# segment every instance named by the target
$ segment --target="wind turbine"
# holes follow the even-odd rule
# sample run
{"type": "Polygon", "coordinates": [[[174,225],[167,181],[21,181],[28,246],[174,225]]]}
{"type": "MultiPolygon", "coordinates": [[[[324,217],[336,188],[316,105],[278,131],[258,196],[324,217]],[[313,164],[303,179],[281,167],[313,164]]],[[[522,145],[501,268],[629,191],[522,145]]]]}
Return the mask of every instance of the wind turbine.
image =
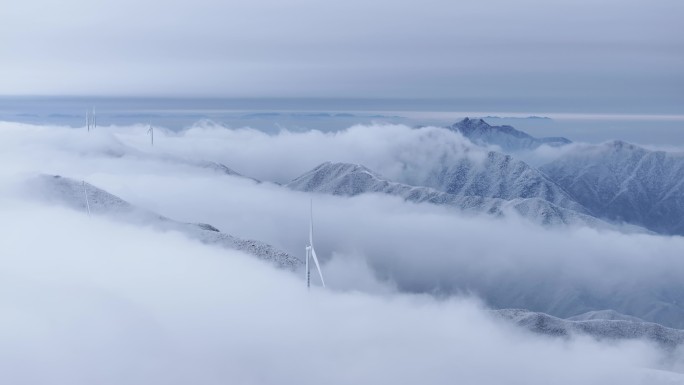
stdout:
{"type": "Polygon", "coordinates": [[[86,124],[87,130],[88,132],[92,129],[96,128],[96,117],[93,108],[91,108],[87,110],[86,115],[86,124]]]}
{"type": "Polygon", "coordinates": [[[91,216],[91,213],[89,203],[88,196],[86,188],[86,184],[84,180],[83,179],[82,183],[86,206],[88,215],[91,216]]]}
{"type": "Polygon", "coordinates": [[[150,135],[151,141],[151,146],[155,145],[154,144],[154,134],[153,127],[150,122],[150,124],[148,124],[149,127],[147,131],[150,135]]]}
{"type": "Polygon", "coordinates": [[[316,253],[313,244],[313,225],[312,204],[311,200],[310,217],[309,242],[309,245],[306,246],[306,277],[307,289],[310,288],[310,267],[309,260],[312,258],[317,268],[322,285],[325,289],[325,284],[316,253]]]}

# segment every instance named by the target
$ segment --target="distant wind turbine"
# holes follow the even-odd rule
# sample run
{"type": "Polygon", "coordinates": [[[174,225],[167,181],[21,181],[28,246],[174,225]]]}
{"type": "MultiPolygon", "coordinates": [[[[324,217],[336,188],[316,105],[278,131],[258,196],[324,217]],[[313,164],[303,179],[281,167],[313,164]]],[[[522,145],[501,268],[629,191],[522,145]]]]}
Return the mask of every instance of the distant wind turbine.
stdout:
{"type": "Polygon", "coordinates": [[[87,110],[86,115],[86,123],[87,131],[90,132],[91,128],[94,129],[96,128],[96,116],[93,108],[91,108],[87,110]]]}
{"type": "Polygon", "coordinates": [[[313,222],[312,205],[311,201],[310,214],[310,222],[309,241],[309,245],[306,246],[306,278],[307,288],[310,288],[310,267],[309,260],[312,258],[316,266],[323,287],[325,287],[325,284],[318,260],[313,244],[313,222]]]}
{"type": "Polygon", "coordinates": [[[154,134],[153,127],[150,123],[147,131],[150,135],[151,142],[151,146],[154,146],[154,134]]]}
{"type": "Polygon", "coordinates": [[[86,206],[88,215],[90,216],[91,214],[88,197],[85,181],[82,181],[83,190],[86,206]]]}

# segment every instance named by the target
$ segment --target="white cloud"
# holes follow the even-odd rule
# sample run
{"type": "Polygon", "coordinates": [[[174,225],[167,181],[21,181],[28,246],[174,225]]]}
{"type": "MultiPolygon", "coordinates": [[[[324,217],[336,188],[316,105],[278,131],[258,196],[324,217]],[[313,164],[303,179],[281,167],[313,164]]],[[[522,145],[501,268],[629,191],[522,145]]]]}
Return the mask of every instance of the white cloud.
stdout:
{"type": "Polygon", "coordinates": [[[182,221],[210,223],[231,234],[265,241],[299,256],[307,236],[309,195],[270,184],[217,174],[184,161],[203,159],[221,161],[249,175],[285,180],[327,159],[367,163],[388,175],[399,176],[407,163],[417,171],[446,156],[478,156],[462,137],[437,128],[412,129],[403,126],[355,127],[336,134],[283,132],[270,136],[256,131],[198,127],[179,135],[158,129],[157,147],[149,148],[144,126],[102,128],[90,134],[77,129],[0,123],[0,209],[4,215],[0,227],[0,307],[4,316],[0,333],[0,370],[15,382],[122,383],[343,383],[358,382],[419,383],[550,383],[638,383],[647,375],[651,384],[678,374],[663,374],[642,368],[682,369],[679,352],[667,358],[644,342],[600,343],[581,338],[565,341],[530,335],[489,317],[478,300],[453,295],[444,300],[401,292],[472,293],[502,307],[538,306],[560,315],[585,307],[614,307],[625,312],[669,320],[667,310],[653,314],[653,303],[670,301],[682,292],[684,238],[626,234],[582,228],[544,229],[515,218],[504,220],[466,216],[437,206],[412,204],[388,196],[366,195],[353,198],[314,195],[317,250],[331,289],[304,291],[302,277],[278,270],[244,255],[192,242],[175,233],[160,233],[31,202],[16,186],[24,176],[41,171],[84,179],[138,205],[182,221]]]}
{"type": "Polygon", "coordinates": [[[358,293],[345,294],[315,289],[307,293],[300,277],[274,269],[247,256],[190,242],[174,232],[165,234],[119,224],[60,209],[2,201],[3,212],[0,299],[3,317],[0,333],[0,364],[5,380],[14,383],[128,384],[245,383],[271,384],[294,383],[457,383],[603,383],[640,384],[646,378],[658,383],[677,374],[662,374],[644,368],[660,368],[660,353],[642,343],[601,344],[583,338],[566,341],[534,336],[490,318],[477,303],[467,299],[435,300],[428,297],[404,296],[376,297],[358,293]]]}
{"type": "MultiPolygon", "coordinates": [[[[349,289],[354,285],[375,292],[384,291],[372,285],[362,267],[367,263],[375,276],[404,291],[454,293],[467,291],[480,295],[489,303],[501,307],[526,307],[565,317],[593,309],[609,308],[672,325],[680,325],[682,308],[674,300],[683,290],[681,282],[683,238],[628,234],[579,228],[543,229],[514,217],[504,220],[470,216],[432,205],[417,205],[387,196],[366,195],[353,198],[314,196],[318,252],[326,263],[333,254],[360,258],[340,267],[340,277],[348,276],[359,268],[358,282],[342,281],[339,287],[349,289]]],[[[150,149],[142,126],[105,128],[91,135],[76,129],[23,126],[19,129],[6,122],[0,147],[0,173],[10,176],[20,172],[44,172],[84,179],[133,203],[181,221],[210,223],[225,232],[241,237],[261,240],[299,256],[307,236],[309,195],[288,190],[272,184],[225,176],[177,161],[182,158],[220,161],[250,176],[285,181],[325,160],[359,162],[390,176],[409,179],[447,157],[479,156],[462,137],[439,128],[412,129],[402,126],[358,126],[331,135],[318,132],[266,134],[253,130],[198,127],[181,134],[158,132],[157,146],[150,149]]]]}
{"type": "Polygon", "coordinates": [[[486,151],[475,146],[457,133],[436,127],[424,127],[417,129],[402,125],[377,124],[373,125],[357,125],[341,131],[324,133],[316,130],[297,132],[282,130],[276,134],[269,134],[249,128],[227,129],[210,124],[202,124],[183,131],[178,135],[167,136],[156,151],[187,157],[204,157],[227,164],[248,175],[261,179],[285,183],[326,161],[360,163],[390,178],[409,182],[422,179],[420,175],[432,166],[467,156],[476,162],[486,158],[486,151]]]}

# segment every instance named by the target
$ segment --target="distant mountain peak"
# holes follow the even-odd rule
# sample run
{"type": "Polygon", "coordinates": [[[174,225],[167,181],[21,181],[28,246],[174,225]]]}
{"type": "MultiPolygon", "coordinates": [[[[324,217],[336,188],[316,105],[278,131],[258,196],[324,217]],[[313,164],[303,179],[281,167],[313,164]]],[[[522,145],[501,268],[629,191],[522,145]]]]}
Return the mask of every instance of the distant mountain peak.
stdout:
{"type": "Polygon", "coordinates": [[[468,125],[475,126],[480,126],[485,125],[483,126],[492,127],[488,123],[481,118],[477,118],[473,119],[466,117],[459,122],[455,123],[455,125],[466,126],[470,126],[468,125]]]}
{"type": "Polygon", "coordinates": [[[633,144],[620,140],[614,140],[606,143],[607,146],[616,150],[631,150],[629,151],[637,150],[641,150],[642,148],[633,144]]]}
{"type": "Polygon", "coordinates": [[[509,125],[494,126],[481,119],[474,119],[467,117],[462,120],[450,126],[449,129],[456,131],[460,133],[474,143],[480,145],[495,145],[500,147],[504,150],[512,151],[529,150],[534,149],[544,144],[552,146],[561,146],[572,142],[564,137],[549,137],[537,138],[532,136],[509,125]]]}
{"type": "Polygon", "coordinates": [[[495,132],[513,136],[519,138],[524,138],[535,139],[527,133],[518,130],[509,125],[493,126],[488,123],[484,120],[480,118],[472,119],[467,117],[462,120],[450,126],[464,133],[473,133],[477,131],[490,133],[495,132]]]}
{"type": "Polygon", "coordinates": [[[363,165],[350,163],[335,163],[327,161],[323,163],[289,183],[287,186],[293,188],[308,191],[312,189],[321,189],[325,192],[332,193],[336,195],[355,195],[365,192],[368,186],[381,182],[385,182],[383,177],[363,165]],[[340,191],[340,186],[345,186],[340,191]]]}

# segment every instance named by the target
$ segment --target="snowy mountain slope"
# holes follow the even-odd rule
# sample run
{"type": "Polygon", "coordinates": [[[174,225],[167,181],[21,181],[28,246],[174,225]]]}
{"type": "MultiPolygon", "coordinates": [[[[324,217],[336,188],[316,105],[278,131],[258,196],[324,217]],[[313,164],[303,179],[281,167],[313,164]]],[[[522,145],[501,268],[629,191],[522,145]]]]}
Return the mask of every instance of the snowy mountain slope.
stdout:
{"type": "Polygon", "coordinates": [[[489,198],[497,198],[506,200],[535,198],[545,200],[557,206],[592,216],[590,211],[574,200],[572,196],[540,171],[524,162],[507,155],[489,150],[483,160],[466,157],[454,159],[434,167],[426,173],[424,177],[410,184],[431,187],[444,192],[461,196],[477,196],[489,198]]]}
{"type": "Polygon", "coordinates": [[[567,320],[576,321],[601,320],[620,320],[636,322],[647,322],[639,318],[619,313],[613,310],[598,310],[596,311],[591,311],[581,314],[567,318],[567,320]]]}
{"type": "Polygon", "coordinates": [[[566,337],[574,335],[585,335],[600,339],[618,340],[631,339],[643,339],[653,342],[667,349],[674,349],[684,344],[684,330],[668,328],[656,323],[627,320],[610,320],[602,319],[580,320],[561,319],[547,314],[518,309],[504,309],[492,311],[497,315],[533,332],[546,335],[559,337],[566,337]]]}
{"type": "Polygon", "coordinates": [[[65,144],[60,144],[57,149],[73,154],[77,154],[91,158],[101,158],[128,159],[137,161],[142,165],[149,165],[154,168],[159,163],[175,165],[179,169],[188,168],[214,172],[223,175],[242,177],[258,181],[252,178],[247,177],[219,162],[193,157],[189,157],[166,151],[162,148],[141,148],[128,144],[126,140],[116,133],[98,132],[92,135],[93,140],[85,143],[65,139],[65,144]]]}
{"type": "Polygon", "coordinates": [[[450,194],[426,187],[418,187],[389,181],[378,174],[361,165],[326,162],[292,181],[286,186],[295,190],[348,196],[352,196],[365,193],[379,193],[398,196],[408,201],[419,203],[425,202],[440,205],[450,206],[467,212],[478,213],[485,213],[502,217],[507,211],[514,211],[533,222],[543,224],[578,224],[605,227],[610,225],[585,214],[561,207],[542,199],[536,198],[519,198],[508,200],[487,197],[450,194]]]}
{"type": "Polygon", "coordinates": [[[51,203],[64,205],[77,210],[87,211],[85,196],[87,195],[90,212],[96,215],[105,215],[122,221],[149,226],[166,231],[177,231],[208,244],[215,244],[228,248],[240,250],[272,263],[281,268],[295,270],[303,264],[299,259],[289,254],[260,241],[242,239],[221,232],[210,224],[178,222],[155,213],[137,207],[114,195],[87,183],[59,176],[40,175],[27,181],[26,186],[30,195],[41,200],[51,203]]]}
{"type": "Polygon", "coordinates": [[[564,137],[551,137],[537,138],[507,125],[499,126],[491,126],[482,119],[474,119],[466,118],[448,127],[451,129],[460,133],[471,141],[476,144],[485,146],[490,145],[495,145],[499,147],[504,151],[516,151],[531,150],[543,145],[556,146],[562,146],[572,142],[564,137]]]}
{"type": "Polygon", "coordinates": [[[518,277],[498,276],[495,283],[483,281],[481,277],[469,275],[463,277],[460,286],[484,299],[489,306],[496,309],[511,308],[520,308],[564,318],[576,316],[587,317],[585,313],[605,309],[613,309],[623,315],[633,316],[645,321],[658,323],[668,327],[684,329],[684,304],[681,300],[684,296],[684,285],[675,279],[664,277],[661,281],[641,282],[636,279],[612,284],[608,291],[601,287],[603,280],[599,279],[587,284],[578,284],[576,280],[566,277],[560,270],[557,274],[535,275],[533,280],[521,281],[518,277]]]}
{"type": "Polygon", "coordinates": [[[659,151],[652,151],[620,141],[614,141],[595,146],[581,147],[541,167],[542,171],[571,194],[577,200],[598,216],[607,219],[635,224],[659,233],[684,235],[684,154],[670,153],[659,151]]]}
{"type": "Polygon", "coordinates": [[[137,153],[128,156],[133,156],[142,161],[149,162],[167,162],[182,167],[189,167],[194,169],[198,169],[202,171],[209,171],[217,174],[237,177],[249,179],[260,184],[262,182],[257,179],[246,176],[228,167],[224,164],[218,162],[203,160],[188,159],[179,157],[164,155],[157,155],[142,153],[137,153]]]}
{"type": "Polygon", "coordinates": [[[113,135],[98,137],[97,145],[78,149],[82,154],[86,154],[91,157],[112,158],[129,158],[154,167],[154,163],[166,163],[176,165],[180,169],[186,167],[203,171],[208,171],[223,175],[241,177],[261,182],[253,178],[245,176],[221,163],[203,159],[194,159],[190,157],[179,156],[169,153],[160,152],[155,149],[150,151],[146,150],[142,150],[126,144],[113,135]]]}
{"type": "Polygon", "coordinates": [[[221,163],[210,161],[183,161],[190,165],[210,170],[223,174],[233,176],[241,177],[251,179],[255,181],[261,182],[257,180],[250,177],[247,177],[241,174],[221,163]]]}

